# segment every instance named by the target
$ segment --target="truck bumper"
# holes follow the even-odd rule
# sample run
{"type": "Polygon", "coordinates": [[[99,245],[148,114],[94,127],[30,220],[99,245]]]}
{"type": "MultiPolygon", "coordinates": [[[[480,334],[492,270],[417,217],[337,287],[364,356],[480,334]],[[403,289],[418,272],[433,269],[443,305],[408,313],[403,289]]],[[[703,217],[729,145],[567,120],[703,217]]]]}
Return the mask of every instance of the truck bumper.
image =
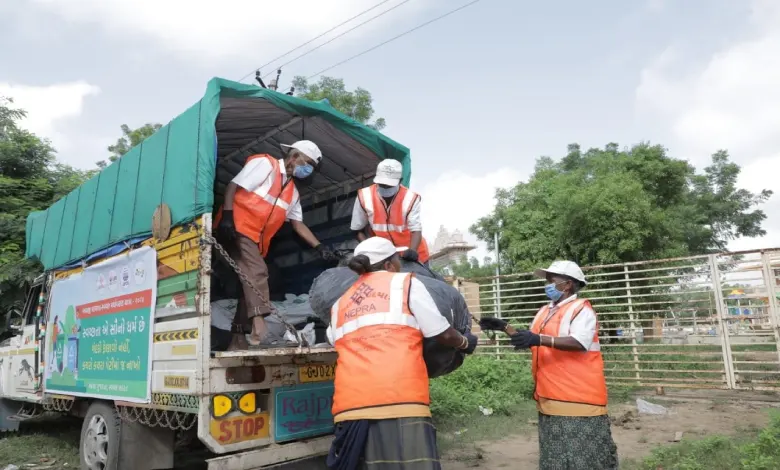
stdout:
{"type": "Polygon", "coordinates": [[[263,468],[304,458],[321,456],[327,454],[333,439],[333,435],[285,444],[273,444],[262,448],[214,458],[207,460],[209,470],[247,470],[263,468]]]}

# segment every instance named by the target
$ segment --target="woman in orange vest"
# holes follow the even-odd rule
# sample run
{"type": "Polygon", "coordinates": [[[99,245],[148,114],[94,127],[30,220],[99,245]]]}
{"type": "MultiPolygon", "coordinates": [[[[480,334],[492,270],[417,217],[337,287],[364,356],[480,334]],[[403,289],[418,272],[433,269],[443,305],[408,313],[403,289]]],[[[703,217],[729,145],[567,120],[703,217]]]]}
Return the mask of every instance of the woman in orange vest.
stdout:
{"type": "Polygon", "coordinates": [[[430,256],[427,244],[422,235],[422,226],[420,218],[421,208],[421,197],[401,184],[403,168],[400,162],[388,159],[378,163],[373,185],[360,189],[353,210],[351,228],[356,234],[357,240],[362,241],[371,236],[378,236],[391,241],[396,248],[404,248],[400,258],[409,261],[418,261],[426,266],[430,256]]]}
{"type": "Polygon", "coordinates": [[[598,334],[598,323],[596,314],[588,300],[578,298],[578,292],[587,285],[583,272],[576,263],[569,261],[555,261],[549,268],[536,270],[535,275],[546,279],[545,292],[550,302],[538,311],[529,330],[519,330],[496,318],[481,318],[480,325],[483,330],[503,331],[508,334],[515,349],[532,349],[532,373],[535,383],[534,398],[537,402],[539,417],[540,470],[610,470],[618,468],[617,449],[611,435],[610,420],[607,413],[607,390],[598,334]]]}
{"type": "Polygon", "coordinates": [[[338,353],[332,411],[336,425],[336,436],[328,458],[328,465],[331,469],[346,470],[364,469],[379,470],[440,470],[435,429],[431,421],[428,373],[423,356],[423,339],[433,337],[441,344],[473,353],[477,345],[477,337],[469,333],[462,335],[442,316],[424,285],[409,273],[400,273],[400,260],[394,245],[384,238],[373,237],[359,243],[348,266],[360,277],[332,307],[328,337],[338,353]]]}
{"type": "Polygon", "coordinates": [[[286,159],[278,160],[267,154],[252,155],[247,159],[241,171],[227,187],[223,206],[217,216],[217,230],[220,240],[231,245],[236,264],[249,278],[262,295],[257,295],[242,278],[243,298],[239,304],[232,328],[233,341],[229,349],[245,349],[248,324],[251,320],[250,344],[256,346],[267,336],[267,330],[264,319],[272,312],[268,284],[268,268],[264,259],[268,252],[272,238],[286,221],[290,222],[294,231],[326,260],[336,260],[334,253],[320,243],[316,237],[303,222],[303,213],[297,188],[293,180],[304,181],[310,180],[316,167],[322,161],[322,153],[316,144],[306,139],[290,145],[282,145],[287,151],[286,159]]]}

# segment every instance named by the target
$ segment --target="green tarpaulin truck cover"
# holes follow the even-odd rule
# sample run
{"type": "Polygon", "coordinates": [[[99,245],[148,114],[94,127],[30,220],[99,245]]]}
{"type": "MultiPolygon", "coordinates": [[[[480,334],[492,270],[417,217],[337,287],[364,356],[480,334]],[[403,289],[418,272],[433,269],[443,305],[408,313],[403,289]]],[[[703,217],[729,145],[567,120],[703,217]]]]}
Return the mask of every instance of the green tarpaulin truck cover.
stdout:
{"type": "Polygon", "coordinates": [[[290,116],[303,126],[308,120],[312,123],[304,135],[322,147],[326,160],[332,155],[334,164],[346,169],[361,161],[361,170],[383,159],[390,158],[400,161],[404,167],[404,184],[408,184],[411,172],[409,150],[378,132],[349,118],[324,102],[312,102],[255,86],[214,78],[209,82],[203,98],[146,140],[46,210],[30,213],[26,225],[26,257],[40,261],[47,270],[73,263],[116,244],[151,233],[152,215],[161,202],[170,206],[173,225],[189,222],[213,210],[217,160],[223,158],[223,142],[234,142],[238,148],[259,137],[263,129],[279,129],[290,123],[290,116]],[[374,161],[370,162],[360,156],[371,153],[374,161]],[[230,103],[230,119],[225,118],[228,112],[226,103],[230,103]]]}

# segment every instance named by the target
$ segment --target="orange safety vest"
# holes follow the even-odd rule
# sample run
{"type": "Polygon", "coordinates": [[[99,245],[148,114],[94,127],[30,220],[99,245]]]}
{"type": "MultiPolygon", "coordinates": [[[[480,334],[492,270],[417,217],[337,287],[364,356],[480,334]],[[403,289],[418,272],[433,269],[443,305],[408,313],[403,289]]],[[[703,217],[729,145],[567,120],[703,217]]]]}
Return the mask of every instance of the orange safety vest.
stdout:
{"type": "MultiPolygon", "coordinates": [[[[607,406],[607,389],[605,381],[603,360],[600,349],[597,324],[592,345],[588,351],[579,352],[573,351],[563,351],[547,347],[532,347],[532,373],[535,383],[534,400],[541,398],[559,401],[603,406],[607,406]]],[[[533,333],[559,337],[569,336],[571,323],[584,307],[591,307],[590,302],[584,299],[576,299],[562,305],[548,318],[550,306],[546,305],[539,310],[530,329],[533,333]]]]}
{"type": "MultiPolygon", "coordinates": [[[[278,160],[267,154],[258,154],[248,158],[245,165],[254,159],[263,158],[268,159],[272,167],[268,178],[272,178],[271,188],[266,193],[263,187],[251,192],[239,186],[235,194],[233,204],[234,220],[237,232],[258,243],[262,256],[266,256],[268,252],[272,238],[283,225],[287,217],[287,210],[297,196],[297,191],[291,178],[282,186],[282,168],[278,160]]],[[[221,219],[222,209],[221,207],[215,221],[215,228],[221,219]]]]}
{"type": "MultiPolygon", "coordinates": [[[[378,186],[375,184],[358,191],[358,198],[362,207],[366,213],[371,228],[375,235],[389,240],[397,247],[409,247],[411,242],[411,234],[407,222],[408,216],[415,203],[420,200],[420,196],[402,185],[388,208],[384,199],[378,194],[378,186]]],[[[423,237],[417,250],[420,262],[425,263],[429,258],[429,252],[427,244],[423,237]]]]}
{"type": "Polygon", "coordinates": [[[408,302],[412,276],[408,273],[375,272],[362,275],[334,305],[331,312],[331,331],[335,349],[338,354],[332,412],[334,416],[352,410],[394,405],[409,404],[429,406],[429,382],[426,365],[423,358],[423,336],[415,318],[410,311],[408,302]]]}

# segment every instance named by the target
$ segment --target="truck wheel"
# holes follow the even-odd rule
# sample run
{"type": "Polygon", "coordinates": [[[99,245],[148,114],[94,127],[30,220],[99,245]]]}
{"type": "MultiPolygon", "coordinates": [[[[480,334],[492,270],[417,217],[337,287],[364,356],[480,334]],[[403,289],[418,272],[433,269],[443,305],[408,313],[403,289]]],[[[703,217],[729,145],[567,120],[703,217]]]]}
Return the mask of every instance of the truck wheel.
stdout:
{"type": "Polygon", "coordinates": [[[121,421],[114,407],[104,402],[95,401],[90,406],[82,425],[80,441],[80,464],[82,470],[113,470],[117,469],[120,439],[120,429],[121,421]]]}

